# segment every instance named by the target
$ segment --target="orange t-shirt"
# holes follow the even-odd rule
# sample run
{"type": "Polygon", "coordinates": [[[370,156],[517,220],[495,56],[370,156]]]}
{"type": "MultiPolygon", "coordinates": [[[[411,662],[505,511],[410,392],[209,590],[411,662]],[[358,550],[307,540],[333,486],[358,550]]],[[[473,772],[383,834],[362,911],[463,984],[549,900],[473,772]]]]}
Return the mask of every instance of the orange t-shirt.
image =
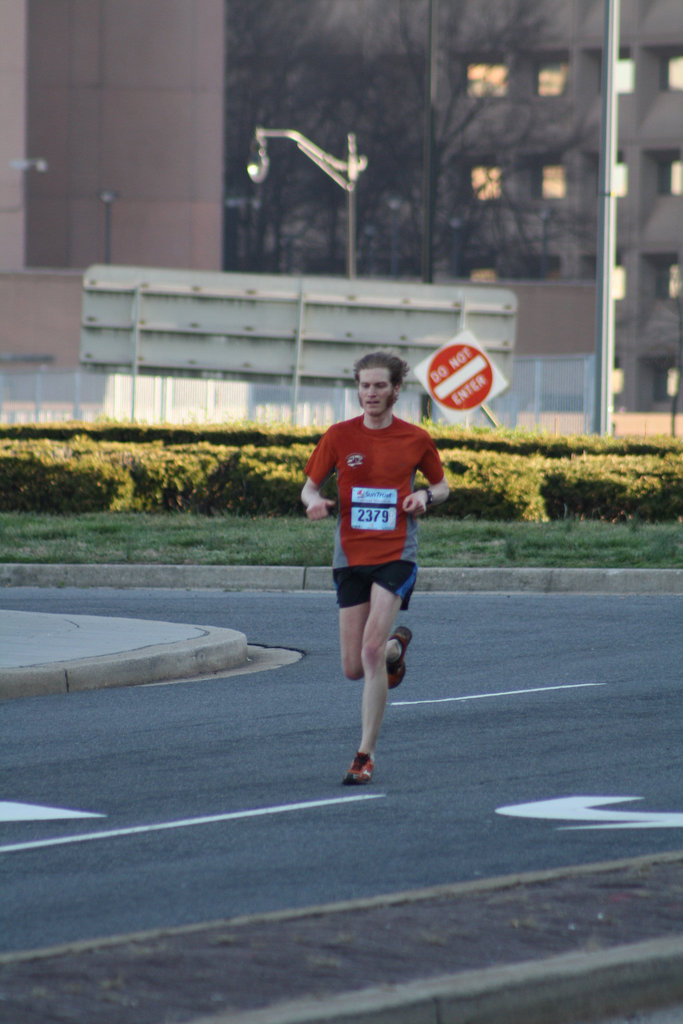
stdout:
{"type": "Polygon", "coordinates": [[[332,473],[336,472],[339,501],[339,514],[336,531],[333,567],[383,564],[398,560],[417,561],[417,522],[414,516],[404,513],[401,508],[404,498],[413,491],[416,472],[418,468],[430,483],[438,483],[444,476],[440,458],[434,442],[426,430],[395,417],[388,427],[380,429],[367,429],[362,416],[332,425],[317,445],[306,466],[305,473],[319,488],[332,473]]]}

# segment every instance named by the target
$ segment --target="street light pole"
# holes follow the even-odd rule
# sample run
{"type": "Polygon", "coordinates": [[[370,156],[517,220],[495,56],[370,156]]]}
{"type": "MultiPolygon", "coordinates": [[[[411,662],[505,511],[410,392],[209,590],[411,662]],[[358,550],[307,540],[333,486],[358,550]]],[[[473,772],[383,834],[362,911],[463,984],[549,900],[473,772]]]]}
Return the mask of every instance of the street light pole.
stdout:
{"type": "Polygon", "coordinates": [[[433,283],[433,239],[435,199],[434,194],[434,133],[437,92],[437,52],[438,30],[438,0],[428,0],[428,19],[427,52],[425,75],[424,146],[423,151],[423,232],[422,265],[422,282],[433,283]]]}
{"type": "Polygon", "coordinates": [[[398,276],[399,266],[399,212],[403,203],[399,196],[393,195],[388,198],[388,203],[391,213],[391,245],[390,268],[391,277],[395,280],[398,276]]]}
{"type": "Polygon", "coordinates": [[[613,171],[616,160],[617,118],[617,102],[614,75],[619,47],[620,0],[605,0],[602,89],[602,127],[599,188],[599,222],[597,276],[595,386],[594,432],[604,436],[612,433],[612,374],[614,363],[614,321],[613,276],[616,252],[616,199],[613,186],[613,171]]]}
{"type": "Polygon", "coordinates": [[[343,160],[335,157],[323,150],[297,131],[281,129],[267,129],[258,126],[255,131],[251,154],[247,167],[248,174],[255,183],[262,183],[267,176],[270,164],[267,152],[267,139],[288,139],[296,142],[298,148],[340,186],[344,189],[347,195],[347,234],[346,261],[347,277],[353,279],[356,275],[356,202],[355,193],[358,177],[367,168],[367,157],[357,154],[356,135],[350,132],[347,136],[347,159],[343,160]]]}
{"type": "Polygon", "coordinates": [[[104,247],[104,261],[108,266],[111,262],[111,211],[112,205],[118,197],[118,193],[112,190],[106,189],[98,192],[98,197],[103,203],[105,207],[105,224],[104,247]]]}

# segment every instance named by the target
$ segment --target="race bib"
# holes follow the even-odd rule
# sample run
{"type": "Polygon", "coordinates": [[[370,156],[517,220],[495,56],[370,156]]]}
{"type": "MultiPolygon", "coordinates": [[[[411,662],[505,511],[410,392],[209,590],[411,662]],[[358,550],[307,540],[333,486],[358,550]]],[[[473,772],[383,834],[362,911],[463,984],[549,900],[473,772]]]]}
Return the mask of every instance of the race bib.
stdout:
{"type": "Polygon", "coordinates": [[[398,493],[396,489],[380,488],[352,487],[351,527],[355,529],[374,530],[393,530],[396,525],[398,493]]]}

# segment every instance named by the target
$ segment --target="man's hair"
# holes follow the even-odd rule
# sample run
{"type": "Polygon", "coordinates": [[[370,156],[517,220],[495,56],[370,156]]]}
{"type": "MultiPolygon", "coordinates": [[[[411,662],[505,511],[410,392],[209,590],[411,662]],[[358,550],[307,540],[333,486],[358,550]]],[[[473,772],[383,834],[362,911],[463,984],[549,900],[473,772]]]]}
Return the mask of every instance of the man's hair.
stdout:
{"type": "Polygon", "coordinates": [[[400,386],[403,382],[410,369],[407,363],[395,354],[387,350],[378,350],[367,354],[358,359],[354,365],[354,380],[359,383],[360,372],[367,369],[384,368],[388,370],[392,387],[400,386]]]}

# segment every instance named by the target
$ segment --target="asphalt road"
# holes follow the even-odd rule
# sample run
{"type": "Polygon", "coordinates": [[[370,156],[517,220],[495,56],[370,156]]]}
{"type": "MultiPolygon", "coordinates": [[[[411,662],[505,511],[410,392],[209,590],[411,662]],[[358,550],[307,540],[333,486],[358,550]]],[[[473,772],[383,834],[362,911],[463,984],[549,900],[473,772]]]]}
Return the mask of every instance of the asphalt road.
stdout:
{"type": "Polygon", "coordinates": [[[360,685],[343,680],[338,663],[336,610],[332,593],[289,594],[15,588],[0,593],[1,608],[151,619],[230,627],[244,632],[250,643],[299,649],[305,657],[286,668],[229,678],[9,701],[0,707],[2,799],[102,816],[1,823],[0,951],[27,949],[68,941],[393,892],[444,883],[679,849],[683,824],[680,754],[683,598],[520,594],[416,594],[406,620],[414,631],[405,683],[390,696],[372,787],[355,791],[339,786],[358,739],[360,685]]]}

